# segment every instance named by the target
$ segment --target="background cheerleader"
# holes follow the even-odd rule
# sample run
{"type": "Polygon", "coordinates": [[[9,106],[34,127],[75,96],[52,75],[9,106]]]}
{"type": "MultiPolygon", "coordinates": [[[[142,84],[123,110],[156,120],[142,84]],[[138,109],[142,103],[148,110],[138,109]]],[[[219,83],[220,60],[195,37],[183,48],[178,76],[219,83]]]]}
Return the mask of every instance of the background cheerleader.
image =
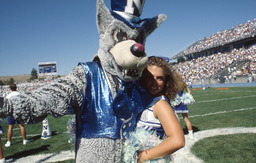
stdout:
{"type": "Polygon", "coordinates": [[[177,95],[174,101],[171,101],[171,104],[174,108],[175,113],[177,114],[181,114],[184,120],[188,130],[189,138],[193,139],[194,138],[192,126],[190,121],[188,117],[188,113],[189,111],[187,107],[187,105],[189,105],[193,104],[195,100],[194,99],[189,88],[188,88],[186,83],[184,81],[180,74],[176,71],[175,72],[176,88],[178,89],[177,95]]]}

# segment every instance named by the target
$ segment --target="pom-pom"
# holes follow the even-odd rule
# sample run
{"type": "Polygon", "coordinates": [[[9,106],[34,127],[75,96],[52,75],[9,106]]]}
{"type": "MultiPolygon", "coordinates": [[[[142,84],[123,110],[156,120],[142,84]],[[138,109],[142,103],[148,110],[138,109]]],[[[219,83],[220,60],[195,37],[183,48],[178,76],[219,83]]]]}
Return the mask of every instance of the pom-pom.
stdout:
{"type": "Polygon", "coordinates": [[[69,141],[74,147],[76,140],[76,119],[74,115],[72,118],[68,120],[67,125],[67,130],[69,131],[67,131],[69,139],[69,141]]]}
{"type": "Polygon", "coordinates": [[[176,107],[177,106],[182,102],[182,98],[177,94],[173,102],[172,99],[170,102],[172,107],[176,107]]]}
{"type": "Polygon", "coordinates": [[[186,92],[186,93],[183,94],[181,98],[182,98],[182,103],[183,101],[184,105],[192,105],[195,101],[192,95],[186,92]]]}
{"type": "MultiPolygon", "coordinates": [[[[146,129],[141,128],[137,128],[135,131],[130,134],[129,138],[125,140],[124,144],[123,155],[124,155],[123,160],[126,163],[136,163],[137,161],[137,156],[139,151],[143,151],[149,149],[150,149],[160,144],[163,140],[158,137],[155,132],[144,130],[146,129]]],[[[147,163],[163,163],[167,162],[169,163],[171,162],[171,158],[170,156],[166,156],[166,157],[153,160],[147,161],[147,163]]]]}

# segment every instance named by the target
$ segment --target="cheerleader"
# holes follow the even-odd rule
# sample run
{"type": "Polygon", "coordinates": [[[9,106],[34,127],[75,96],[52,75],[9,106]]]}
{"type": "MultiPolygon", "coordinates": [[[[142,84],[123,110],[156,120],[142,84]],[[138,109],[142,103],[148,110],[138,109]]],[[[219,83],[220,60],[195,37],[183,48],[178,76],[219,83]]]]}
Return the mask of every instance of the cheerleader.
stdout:
{"type": "Polygon", "coordinates": [[[176,86],[178,90],[177,95],[174,101],[171,101],[171,104],[174,108],[175,113],[177,114],[181,114],[186,125],[188,130],[189,136],[189,138],[193,139],[194,138],[192,126],[190,121],[188,117],[188,113],[189,111],[187,107],[187,105],[189,105],[193,104],[195,100],[194,99],[189,88],[188,88],[186,83],[184,81],[180,74],[176,71],[175,72],[175,77],[177,86],[176,86]]]}
{"type": "Polygon", "coordinates": [[[143,72],[142,76],[140,80],[141,84],[154,98],[150,105],[143,111],[141,116],[137,124],[137,128],[130,136],[126,141],[124,145],[124,162],[168,162],[168,163],[172,161],[171,154],[185,145],[184,134],[180,124],[169,102],[171,98],[174,99],[176,95],[175,82],[173,74],[170,68],[168,63],[163,59],[159,57],[150,57],[149,62],[147,68],[143,72]]]}

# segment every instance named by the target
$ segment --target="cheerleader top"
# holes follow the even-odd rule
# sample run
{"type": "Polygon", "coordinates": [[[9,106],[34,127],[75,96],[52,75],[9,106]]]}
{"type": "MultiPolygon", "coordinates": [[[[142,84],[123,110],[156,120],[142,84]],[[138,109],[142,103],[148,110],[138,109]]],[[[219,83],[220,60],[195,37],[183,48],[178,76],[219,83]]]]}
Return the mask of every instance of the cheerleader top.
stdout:
{"type": "Polygon", "coordinates": [[[142,127],[143,128],[146,130],[156,132],[157,136],[159,136],[161,138],[163,137],[165,133],[161,124],[159,120],[156,118],[155,117],[153,113],[153,108],[155,104],[156,103],[160,100],[165,100],[169,103],[167,98],[164,96],[159,96],[153,99],[153,100],[142,113],[140,118],[138,122],[137,123],[137,127],[140,128],[142,127]]]}

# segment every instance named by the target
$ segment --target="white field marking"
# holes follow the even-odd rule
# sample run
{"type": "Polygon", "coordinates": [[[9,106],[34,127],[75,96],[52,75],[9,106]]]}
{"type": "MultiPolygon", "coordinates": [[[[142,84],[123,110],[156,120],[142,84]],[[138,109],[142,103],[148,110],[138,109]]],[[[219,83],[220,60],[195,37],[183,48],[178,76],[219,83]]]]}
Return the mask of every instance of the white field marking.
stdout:
{"type": "Polygon", "coordinates": [[[210,92],[198,94],[194,96],[195,98],[199,97],[203,97],[210,96],[211,97],[213,95],[217,95],[225,93],[226,94],[235,94],[240,93],[238,94],[243,93],[251,93],[255,94],[255,91],[236,91],[222,90],[217,90],[219,91],[211,92],[210,92]]]}
{"type": "Polygon", "coordinates": [[[194,102],[196,103],[200,103],[213,102],[220,101],[233,100],[247,98],[256,97],[256,95],[252,95],[250,96],[242,96],[229,98],[215,99],[211,100],[199,101],[194,102]]]}
{"type": "Polygon", "coordinates": [[[234,128],[223,128],[213,129],[201,131],[194,133],[194,139],[190,139],[187,134],[186,136],[185,134],[185,147],[184,147],[173,154],[174,160],[175,163],[203,163],[204,161],[197,157],[193,154],[191,153],[191,149],[194,144],[199,141],[205,138],[207,138],[222,135],[240,134],[245,133],[252,133],[256,134],[256,127],[247,127],[249,128],[241,127],[238,127],[234,128]]]}
{"type": "MultiPolygon", "coordinates": [[[[26,135],[26,136],[28,140],[28,136],[29,137],[41,136],[41,134],[28,134],[30,135],[26,135]]],[[[17,139],[22,138],[22,136],[12,136],[12,139],[17,139]]],[[[8,138],[1,137],[2,140],[6,140],[8,138]]]]}
{"type": "MultiPolygon", "coordinates": [[[[28,140],[29,138],[27,137],[43,136],[40,134],[27,134],[26,136],[28,140]]],[[[22,138],[22,136],[12,136],[12,139],[17,139],[22,138]]],[[[59,134],[63,134],[67,133],[67,137],[68,135],[68,133],[66,132],[61,132],[63,133],[57,132],[54,133],[59,134]]],[[[2,140],[6,140],[8,138],[1,137],[2,140]]],[[[18,127],[17,129],[19,129],[18,127]]]]}
{"type": "Polygon", "coordinates": [[[215,91],[202,93],[200,94],[195,95],[197,96],[201,96],[210,95],[215,94],[213,95],[218,94],[223,94],[223,92],[226,94],[243,93],[254,93],[256,92],[251,90],[243,91],[238,91],[224,90],[217,90],[215,91]]]}
{"type": "MultiPolygon", "coordinates": [[[[185,134],[185,147],[184,147],[173,154],[174,160],[175,163],[203,163],[204,161],[198,158],[193,154],[191,153],[191,149],[194,144],[199,141],[205,138],[212,137],[220,135],[228,135],[232,134],[249,133],[255,133],[256,135],[256,127],[251,127],[247,128],[241,127],[237,127],[235,128],[225,128],[213,129],[201,131],[194,133],[194,139],[189,139],[187,134],[186,136],[185,134]]],[[[42,154],[38,155],[24,157],[19,159],[10,159],[6,160],[9,162],[26,163],[28,162],[33,163],[43,162],[41,163],[49,163],[74,159],[75,157],[74,151],[68,150],[70,151],[63,151],[59,153],[46,154],[42,154]]],[[[205,116],[217,114],[224,114],[229,112],[244,111],[249,110],[256,109],[256,107],[252,107],[254,108],[246,108],[238,109],[230,111],[226,111],[211,113],[207,114],[190,116],[190,118],[205,116]]],[[[40,134],[34,134],[36,135],[31,135],[33,136],[37,136],[40,134]]]]}
{"type": "Polygon", "coordinates": [[[61,161],[70,160],[75,158],[75,154],[74,151],[68,150],[70,151],[62,151],[58,153],[43,154],[30,156],[25,157],[17,159],[8,159],[7,162],[22,163],[52,163],[61,161]]]}
{"type": "MultiPolygon", "coordinates": [[[[191,153],[191,149],[194,144],[202,139],[216,136],[221,135],[229,135],[233,134],[250,133],[255,133],[256,135],[256,127],[250,127],[246,128],[242,127],[237,127],[235,128],[223,128],[213,129],[201,131],[194,133],[194,139],[189,139],[187,134],[186,136],[185,134],[185,147],[184,147],[173,154],[174,160],[175,163],[203,163],[204,161],[198,158],[193,154],[191,153]]],[[[24,157],[19,159],[9,159],[6,161],[10,162],[25,163],[29,162],[30,163],[38,163],[38,162],[42,163],[46,163],[69,160],[74,159],[75,155],[73,151],[69,150],[71,151],[63,151],[59,153],[46,154],[42,154],[38,155],[24,157]]]]}
{"type": "Polygon", "coordinates": [[[197,115],[189,116],[189,118],[201,117],[213,115],[219,114],[223,114],[233,112],[244,111],[256,109],[256,107],[252,107],[250,108],[244,108],[238,109],[227,111],[222,111],[218,112],[210,113],[199,115],[197,115]]]}

